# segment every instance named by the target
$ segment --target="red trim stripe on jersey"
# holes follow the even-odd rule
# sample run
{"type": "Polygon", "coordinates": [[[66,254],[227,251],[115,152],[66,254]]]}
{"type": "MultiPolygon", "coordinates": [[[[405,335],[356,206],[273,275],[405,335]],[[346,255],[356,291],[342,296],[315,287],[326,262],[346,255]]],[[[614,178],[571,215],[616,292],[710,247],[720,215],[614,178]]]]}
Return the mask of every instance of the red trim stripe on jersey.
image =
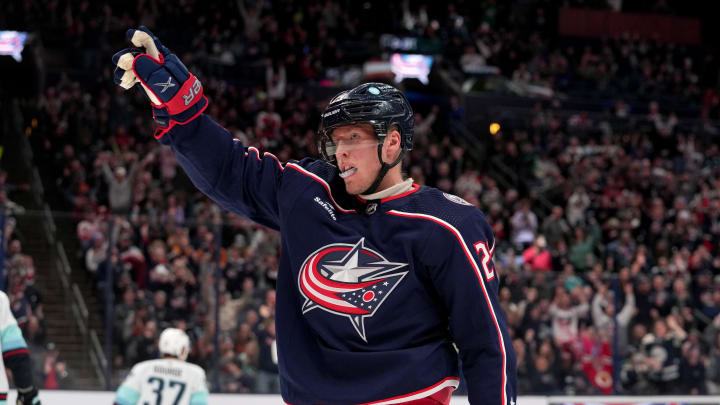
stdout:
{"type": "Polygon", "coordinates": [[[420,188],[421,187],[417,184],[413,183],[411,189],[404,193],[398,195],[392,196],[382,199],[381,198],[381,203],[405,197],[419,190],[420,188]]]}
{"type": "Polygon", "coordinates": [[[507,358],[504,340],[496,314],[480,270],[468,247],[459,231],[453,226],[447,222],[439,218],[426,214],[402,212],[395,210],[390,210],[387,213],[395,216],[424,219],[432,221],[444,227],[449,230],[454,234],[461,246],[468,260],[473,268],[481,286],[489,309],[493,319],[498,337],[499,343],[503,358],[502,372],[501,399],[500,405],[506,405],[507,363],[507,358]]]}
{"type": "Polygon", "coordinates": [[[3,358],[6,358],[15,355],[24,353],[29,355],[29,350],[26,348],[19,348],[21,349],[17,349],[13,350],[3,353],[3,358]]]}
{"type": "Polygon", "coordinates": [[[6,393],[0,393],[0,401],[4,401],[8,399],[7,398],[8,394],[6,393]]]}
{"type": "Polygon", "coordinates": [[[416,391],[411,393],[377,401],[366,403],[361,405],[385,405],[405,403],[424,398],[426,398],[448,387],[455,389],[459,386],[459,378],[455,377],[448,377],[427,388],[416,391]]]}
{"type": "Polygon", "coordinates": [[[334,206],[340,211],[344,213],[356,213],[356,210],[350,210],[342,208],[335,200],[332,194],[328,183],[321,178],[315,174],[307,170],[296,164],[291,163],[287,163],[286,166],[294,169],[301,173],[306,175],[318,182],[324,187],[328,194],[334,206]]]}

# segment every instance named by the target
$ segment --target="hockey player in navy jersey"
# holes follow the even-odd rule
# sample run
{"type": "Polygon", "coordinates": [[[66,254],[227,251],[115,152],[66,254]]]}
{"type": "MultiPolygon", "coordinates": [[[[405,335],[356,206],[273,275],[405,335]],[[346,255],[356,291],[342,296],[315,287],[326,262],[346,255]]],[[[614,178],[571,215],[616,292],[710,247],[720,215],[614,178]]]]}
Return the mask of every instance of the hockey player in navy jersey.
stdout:
{"type": "Polygon", "coordinates": [[[471,405],[514,405],[516,398],[515,358],[505,319],[498,300],[498,279],[492,260],[495,241],[484,215],[461,198],[403,179],[400,162],[413,145],[413,113],[405,96],[391,85],[366,83],[333,98],[322,115],[318,141],[323,158],[282,163],[274,155],[243,145],[203,112],[208,105],[200,81],[146,28],[128,31],[128,39],[137,47],[118,52],[112,59],[116,65],[115,82],[124,88],[141,87],[149,97],[159,129],[154,136],[171,149],[196,186],[223,207],[282,233],[282,248],[277,285],[276,329],[281,391],[284,401],[291,405],[404,404],[449,404],[451,392],[459,385],[458,356],[462,360],[471,405]]]}

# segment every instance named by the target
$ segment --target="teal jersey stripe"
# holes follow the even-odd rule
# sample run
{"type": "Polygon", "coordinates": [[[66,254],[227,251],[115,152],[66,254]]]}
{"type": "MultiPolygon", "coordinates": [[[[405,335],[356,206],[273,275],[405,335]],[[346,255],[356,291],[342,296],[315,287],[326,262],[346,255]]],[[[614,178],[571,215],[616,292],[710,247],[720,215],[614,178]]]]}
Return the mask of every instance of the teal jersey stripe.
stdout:
{"type": "Polygon", "coordinates": [[[23,337],[20,329],[17,324],[12,324],[3,329],[0,333],[0,343],[3,352],[5,352],[22,348],[27,348],[27,345],[23,337]]]}
{"type": "Polygon", "coordinates": [[[118,405],[136,405],[136,404],[140,397],[140,393],[137,391],[125,385],[121,385],[118,389],[116,396],[115,401],[118,405]]]}
{"type": "Polygon", "coordinates": [[[208,392],[206,391],[202,391],[194,393],[193,393],[190,398],[190,405],[206,405],[208,402],[208,392]]]}

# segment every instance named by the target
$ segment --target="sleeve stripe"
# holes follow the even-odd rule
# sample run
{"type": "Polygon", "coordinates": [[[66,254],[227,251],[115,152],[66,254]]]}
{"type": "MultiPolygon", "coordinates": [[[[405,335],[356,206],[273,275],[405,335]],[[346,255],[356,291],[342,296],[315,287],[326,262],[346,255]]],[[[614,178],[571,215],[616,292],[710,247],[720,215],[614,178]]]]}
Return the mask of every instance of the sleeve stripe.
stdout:
{"type": "Polygon", "coordinates": [[[507,357],[505,349],[505,344],[497,317],[486,286],[479,268],[461,234],[456,228],[447,222],[439,218],[424,214],[403,212],[395,210],[391,210],[386,213],[393,215],[408,218],[418,218],[432,221],[444,227],[453,233],[460,244],[478,279],[483,291],[486,301],[494,322],[502,355],[502,371],[501,398],[500,405],[506,405],[507,365],[507,357]]]}
{"type": "MultiPolygon", "coordinates": [[[[264,152],[263,154],[263,158],[266,156],[273,158],[277,163],[281,171],[284,171],[284,167],[282,162],[273,154],[269,152],[264,152]]],[[[260,152],[257,148],[251,146],[246,149],[249,151],[254,151],[258,160],[261,161],[260,152]]],[[[248,156],[248,152],[246,150],[245,154],[246,158],[248,156]]],[[[233,139],[234,141],[237,139],[233,139]]]]}
{"type": "Polygon", "coordinates": [[[135,405],[141,397],[140,392],[133,389],[126,385],[122,385],[118,388],[114,402],[114,403],[120,405],[135,405]]]}
{"type": "Polygon", "coordinates": [[[26,348],[19,348],[21,349],[17,349],[13,350],[3,353],[3,358],[7,358],[12,356],[24,353],[29,355],[29,350],[26,348]]]}
{"type": "Polygon", "coordinates": [[[5,352],[11,351],[16,349],[27,348],[27,345],[23,337],[22,332],[17,324],[18,323],[11,323],[0,332],[0,345],[5,352]]]}
{"type": "Polygon", "coordinates": [[[199,391],[201,392],[196,392],[191,395],[190,400],[190,405],[206,405],[208,402],[208,392],[206,391],[199,391]]]}

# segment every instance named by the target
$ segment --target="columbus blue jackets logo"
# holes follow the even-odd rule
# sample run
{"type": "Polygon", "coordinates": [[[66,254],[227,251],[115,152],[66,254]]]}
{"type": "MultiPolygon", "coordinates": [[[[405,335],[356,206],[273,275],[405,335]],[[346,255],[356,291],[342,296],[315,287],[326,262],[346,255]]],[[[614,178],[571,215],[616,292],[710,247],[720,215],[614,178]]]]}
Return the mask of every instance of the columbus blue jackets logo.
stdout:
{"type": "Polygon", "coordinates": [[[365,319],[373,316],[407,273],[407,271],[397,271],[408,265],[405,263],[394,263],[387,260],[379,253],[364,246],[364,238],[361,238],[355,245],[340,243],[325,246],[312,253],[303,263],[298,280],[299,288],[306,300],[303,306],[303,314],[317,308],[340,316],[347,317],[362,339],[367,342],[364,324],[365,319]]]}

